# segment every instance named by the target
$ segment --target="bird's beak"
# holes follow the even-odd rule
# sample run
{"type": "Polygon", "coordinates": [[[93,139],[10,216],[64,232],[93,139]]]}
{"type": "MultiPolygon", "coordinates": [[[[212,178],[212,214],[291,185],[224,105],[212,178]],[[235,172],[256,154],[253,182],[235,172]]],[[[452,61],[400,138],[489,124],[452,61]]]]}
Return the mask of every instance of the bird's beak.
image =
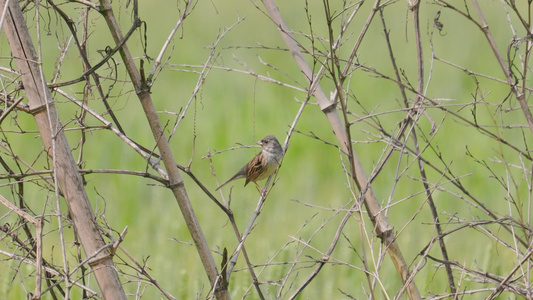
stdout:
{"type": "Polygon", "coordinates": [[[262,146],[263,144],[263,142],[262,141],[258,141],[258,142],[255,143],[262,146]]]}

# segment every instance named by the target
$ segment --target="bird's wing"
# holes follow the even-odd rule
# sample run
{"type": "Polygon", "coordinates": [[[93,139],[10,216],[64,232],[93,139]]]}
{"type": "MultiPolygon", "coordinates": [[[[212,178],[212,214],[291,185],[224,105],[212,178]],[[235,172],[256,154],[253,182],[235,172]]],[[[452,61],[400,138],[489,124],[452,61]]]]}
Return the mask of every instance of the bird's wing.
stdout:
{"type": "Polygon", "coordinates": [[[250,161],[246,167],[248,167],[246,179],[245,186],[250,182],[255,182],[258,178],[264,171],[265,166],[264,164],[264,160],[261,159],[261,155],[262,153],[260,152],[250,161]]]}

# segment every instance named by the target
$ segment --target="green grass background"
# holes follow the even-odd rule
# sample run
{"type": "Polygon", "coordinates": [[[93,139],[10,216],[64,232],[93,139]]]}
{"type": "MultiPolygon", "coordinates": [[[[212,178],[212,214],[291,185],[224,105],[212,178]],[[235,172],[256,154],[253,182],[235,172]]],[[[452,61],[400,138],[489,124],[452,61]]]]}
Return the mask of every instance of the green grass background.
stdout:
{"type": "MultiPolygon", "coordinates": [[[[217,37],[238,20],[243,19],[222,38],[213,60],[213,65],[242,69],[246,68],[305,89],[304,80],[288,52],[265,47],[285,47],[276,28],[250,1],[199,1],[185,21],[180,38],[172,41],[172,54],[152,87],[152,96],[168,133],[190,97],[198,78],[198,73],[180,71],[184,65],[200,65],[205,62],[217,37]],[[260,59],[279,68],[281,72],[260,63],[260,59]]],[[[303,247],[290,237],[309,239],[323,225],[310,244],[325,252],[344,213],[337,214],[352,198],[337,148],[295,133],[280,171],[279,178],[246,244],[252,262],[257,265],[293,261],[298,250],[303,247]]],[[[303,100],[306,94],[239,73],[212,68],[171,141],[176,160],[183,166],[191,162],[191,171],[212,191],[217,187],[206,153],[233,147],[237,143],[252,144],[267,134],[273,134],[283,141],[300,105],[294,99],[303,100]]],[[[139,261],[145,260],[150,272],[166,290],[180,299],[205,298],[210,287],[194,247],[174,240],[190,242],[190,237],[176,202],[169,191],[150,180],[129,175],[86,175],[88,193],[96,213],[118,232],[128,226],[128,233],[123,244],[139,261]]],[[[481,164],[466,155],[467,149],[480,161],[485,161],[503,178],[511,174],[519,180],[517,189],[509,192],[522,200],[527,213],[529,197],[520,171],[490,161],[498,156],[519,165],[519,155],[436,108],[427,112],[441,126],[431,143],[453,171],[472,192],[502,216],[517,212],[508,210],[507,193],[481,164]]],[[[373,186],[379,200],[397,203],[389,209],[389,220],[399,234],[398,242],[409,265],[418,262],[418,253],[436,235],[420,182],[408,176],[419,177],[413,158],[396,153],[384,170],[375,180],[373,186]],[[406,173],[393,185],[397,169],[406,173]],[[403,229],[421,206],[421,212],[403,229]]],[[[479,30],[459,16],[444,10],[440,20],[446,27],[433,37],[435,56],[487,75],[502,78],[502,73],[479,30]]],[[[424,2],[421,15],[426,73],[433,68],[427,96],[439,99],[471,120],[471,107],[458,110],[462,104],[470,103],[476,87],[472,77],[443,63],[430,64],[429,31],[438,6],[424,2]]],[[[470,267],[504,275],[517,262],[513,254],[492,239],[474,230],[466,230],[446,239],[450,258],[470,267]]],[[[142,171],[148,168],[142,158],[108,131],[96,130],[88,133],[83,159],[85,168],[125,169],[142,171]]],[[[359,115],[402,109],[403,104],[395,84],[358,69],[352,77],[350,89],[357,101],[349,99],[349,109],[359,115]]],[[[342,265],[327,265],[301,295],[300,299],[347,299],[341,291],[360,299],[368,296],[368,284],[362,270],[342,265]]],[[[187,176],[183,175],[187,189],[202,228],[212,249],[218,252],[225,247],[231,252],[238,243],[224,215],[187,176]]],[[[412,84],[416,85],[416,67],[412,17],[405,2],[395,2],[384,10],[398,63],[412,84]]],[[[118,82],[111,88],[109,100],[128,136],[151,149],[154,143],[141,108],[130,85],[118,82]]],[[[140,1],[140,17],[146,22],[147,54],[154,58],[177,20],[182,3],[166,1],[140,1]]],[[[393,76],[380,21],[375,19],[358,54],[359,63],[393,76]]],[[[16,153],[31,161],[41,150],[38,134],[12,134],[16,121],[25,131],[36,130],[30,116],[19,113],[2,124],[5,136],[16,153]]],[[[369,175],[380,159],[387,144],[375,138],[376,130],[362,121],[351,127],[355,149],[369,175]]],[[[0,299],[24,299],[24,289],[32,290],[31,267],[8,260],[0,273],[0,299]],[[26,271],[16,273],[19,266],[26,271]]],[[[480,211],[453,195],[458,190],[441,180],[441,175],[427,167],[429,178],[449,192],[437,191],[433,193],[439,211],[469,219],[487,219],[480,211]]],[[[332,257],[362,269],[362,237],[357,217],[352,217],[332,257]]],[[[57,55],[56,32],[63,41],[69,36],[66,28],[53,13],[41,27],[43,38],[44,66],[51,79],[57,55]]],[[[235,182],[230,205],[243,232],[260,196],[252,185],[242,189],[242,182],[235,182]]],[[[259,150],[237,149],[214,156],[212,162],[219,182],[226,180],[259,150]]],[[[314,134],[332,143],[336,141],[328,122],[316,105],[309,105],[296,126],[299,131],[314,134]]],[[[422,294],[445,293],[447,284],[443,270],[435,268],[435,263],[429,261],[415,280],[422,294]]],[[[478,105],[476,114],[479,123],[491,126],[503,124],[526,124],[521,111],[500,113],[494,105],[478,105]]],[[[483,5],[502,52],[511,38],[501,5],[493,1],[483,5]]],[[[294,32],[309,32],[303,1],[278,1],[282,15],[294,32]]],[[[89,52],[95,64],[100,57],[96,52],[112,44],[103,19],[92,12],[89,52]]],[[[133,294],[141,290],[144,300],[162,297],[156,289],[135,279],[135,271],[122,266],[126,292],[133,294]]],[[[238,300],[248,291],[251,283],[241,257],[230,283],[230,295],[238,300]]],[[[25,199],[38,215],[46,201],[55,208],[53,194],[29,182],[25,199]]],[[[488,103],[500,104],[509,92],[508,86],[481,78],[480,89],[488,103]]],[[[45,259],[62,260],[55,220],[45,226],[45,259]]],[[[401,285],[390,259],[385,257],[379,275],[388,296],[394,296],[401,285]]],[[[366,19],[372,3],[363,3],[361,14],[350,28],[350,37],[340,51],[342,57],[348,54],[366,19]]],[[[524,149],[530,141],[530,132],[490,127],[494,131],[524,149]]],[[[80,75],[81,65],[74,49],[69,54],[59,80],[65,81],[80,75]]],[[[314,35],[327,36],[321,3],[310,5],[314,35]]],[[[259,280],[277,282],[289,271],[287,264],[272,264],[261,273],[259,280]]],[[[284,299],[307,277],[314,264],[300,263],[291,277],[294,285],[282,293],[284,299]]],[[[74,128],[73,114],[79,110],[58,95],[57,99],[63,122],[74,128]]],[[[380,117],[383,127],[392,133],[406,113],[390,113],[380,117]]],[[[131,22],[131,12],[124,10],[125,2],[114,2],[124,33],[131,22]]],[[[135,57],[142,57],[141,34],[135,34],[129,44],[135,57]]],[[[16,217],[1,206],[2,222],[16,225],[16,217]]],[[[307,248],[300,260],[321,259],[321,254],[307,248]]],[[[67,229],[71,267],[75,265],[72,233],[67,229]]],[[[430,148],[423,156],[445,169],[430,148]]],[[[268,298],[276,296],[277,285],[263,286],[268,298]]],[[[74,148],[79,139],[79,131],[66,133],[74,148]]],[[[431,126],[423,116],[419,129],[427,135],[431,126]]],[[[471,289],[484,286],[461,280],[461,289],[471,289]]],[[[2,35],[0,49],[3,56],[9,53],[8,44],[2,35]]],[[[96,111],[105,111],[97,98],[88,104],[96,111]]],[[[82,84],[64,88],[71,94],[81,93],[82,84]]],[[[14,198],[10,186],[3,186],[0,191],[5,197],[14,198]]],[[[77,16],[72,4],[65,3],[61,7],[77,16]]],[[[31,13],[26,18],[35,32],[35,19],[31,13]]],[[[2,240],[2,247],[14,251],[7,238],[2,240]]],[[[296,33],[297,39],[309,47],[308,39],[296,33]]],[[[512,242],[502,229],[494,228],[508,242],[512,242]]],[[[369,220],[365,218],[367,234],[373,232],[369,220]]],[[[43,168],[46,162],[40,157],[35,168],[43,168]]],[[[505,108],[516,106],[515,100],[507,100],[505,108]]],[[[324,81],[323,87],[328,94],[332,84],[324,81]]],[[[373,239],[374,254],[379,248],[379,240],[373,239]]],[[[87,124],[101,125],[89,116],[87,124]]],[[[316,40],[323,52],[326,42],[316,40]]],[[[74,290],[71,298],[80,298],[79,291],[74,290]]],[[[376,296],[384,299],[385,295],[377,289],[376,296]]],[[[430,254],[441,257],[436,247],[430,254]]],[[[488,293],[480,293],[476,297],[482,300],[488,293]]],[[[458,225],[448,224],[443,227],[448,230],[458,225]]],[[[228,200],[229,187],[222,192],[228,200]]],[[[220,264],[220,254],[214,254],[215,260],[220,264]]],[[[252,288],[250,299],[258,297],[252,288]]],[[[119,65],[119,76],[125,75],[119,65]]],[[[110,80],[103,82],[107,90],[110,80]]]]}

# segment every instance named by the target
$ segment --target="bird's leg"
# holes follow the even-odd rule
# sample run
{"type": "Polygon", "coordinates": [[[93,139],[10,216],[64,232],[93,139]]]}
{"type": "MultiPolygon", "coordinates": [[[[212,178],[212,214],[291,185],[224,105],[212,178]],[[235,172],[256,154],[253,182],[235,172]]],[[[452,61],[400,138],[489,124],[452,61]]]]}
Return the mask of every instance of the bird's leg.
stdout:
{"type": "Polygon", "coordinates": [[[266,191],[267,193],[266,189],[263,189],[258,183],[254,181],[255,184],[263,197],[266,196],[266,191]]]}

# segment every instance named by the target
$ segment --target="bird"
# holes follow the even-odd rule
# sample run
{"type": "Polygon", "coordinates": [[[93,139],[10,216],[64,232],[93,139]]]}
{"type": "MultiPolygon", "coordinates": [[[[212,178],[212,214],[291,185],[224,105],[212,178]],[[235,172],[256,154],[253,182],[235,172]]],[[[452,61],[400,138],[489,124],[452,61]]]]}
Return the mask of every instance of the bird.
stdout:
{"type": "Polygon", "coordinates": [[[262,180],[267,178],[279,167],[283,154],[283,149],[274,135],[268,135],[256,144],[262,145],[262,151],[257,154],[252,160],[245,165],[232,177],[217,188],[216,191],[218,190],[230,182],[237,179],[246,178],[245,187],[249,182],[253,182],[260,188],[256,181],[262,180]]]}

